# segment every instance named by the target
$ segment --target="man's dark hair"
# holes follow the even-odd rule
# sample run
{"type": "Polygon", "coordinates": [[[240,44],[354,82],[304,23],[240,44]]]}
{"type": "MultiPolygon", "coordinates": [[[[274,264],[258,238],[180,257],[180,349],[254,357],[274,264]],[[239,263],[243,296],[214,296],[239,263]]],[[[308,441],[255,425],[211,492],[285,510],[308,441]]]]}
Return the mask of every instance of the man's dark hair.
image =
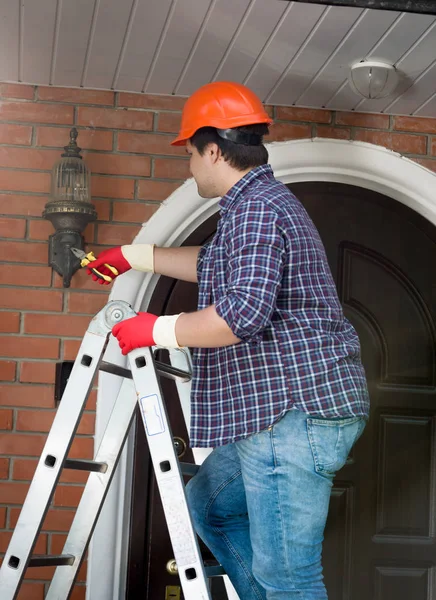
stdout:
{"type": "MultiPolygon", "coordinates": [[[[190,140],[191,144],[196,148],[200,155],[203,155],[207,146],[211,143],[217,144],[225,160],[235,169],[242,171],[266,164],[268,163],[268,151],[262,143],[258,145],[246,145],[228,140],[219,136],[216,129],[212,127],[204,127],[197,130],[190,140]]],[[[261,137],[268,134],[269,130],[267,124],[256,124],[234,128],[235,130],[250,134],[255,134],[261,137]]]]}

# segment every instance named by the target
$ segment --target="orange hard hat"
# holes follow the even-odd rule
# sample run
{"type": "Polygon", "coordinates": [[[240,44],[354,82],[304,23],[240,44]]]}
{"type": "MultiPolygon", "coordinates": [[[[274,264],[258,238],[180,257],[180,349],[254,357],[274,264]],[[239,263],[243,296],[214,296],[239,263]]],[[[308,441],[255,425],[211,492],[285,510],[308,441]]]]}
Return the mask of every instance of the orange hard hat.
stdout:
{"type": "Polygon", "coordinates": [[[243,85],[235,82],[213,82],[203,86],[193,93],[184,106],[180,131],[177,137],[171,144],[176,145],[185,145],[187,140],[191,138],[197,130],[203,127],[213,127],[219,129],[229,129],[246,125],[265,123],[270,124],[272,120],[266,112],[260,100],[250,89],[243,85]]]}

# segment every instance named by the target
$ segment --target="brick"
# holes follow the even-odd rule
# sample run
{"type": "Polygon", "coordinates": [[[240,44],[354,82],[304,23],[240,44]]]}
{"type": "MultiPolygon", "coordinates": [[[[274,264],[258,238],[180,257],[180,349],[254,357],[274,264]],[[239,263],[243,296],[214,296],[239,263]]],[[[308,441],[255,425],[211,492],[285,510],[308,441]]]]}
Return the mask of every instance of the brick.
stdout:
{"type": "Polygon", "coordinates": [[[85,600],[86,598],[86,586],[77,584],[73,589],[70,599],[71,600],[85,600]]]}
{"type": "Polygon", "coordinates": [[[140,133],[120,132],[118,136],[118,150],[125,152],[139,153],[157,155],[182,156],[186,156],[186,151],[185,147],[177,146],[171,146],[171,142],[175,136],[156,133],[140,133]]]}
{"type": "Polygon", "coordinates": [[[97,212],[98,216],[98,221],[110,221],[110,216],[111,202],[107,200],[99,200],[93,199],[93,203],[97,212]]]}
{"type": "Polygon", "coordinates": [[[14,381],[16,376],[16,361],[6,361],[0,360],[0,381],[14,381]]]}
{"type": "Polygon", "coordinates": [[[181,159],[162,159],[158,158],[154,160],[154,175],[156,178],[169,179],[174,179],[183,180],[189,178],[191,175],[189,168],[189,160],[181,159]]]}
{"type": "Polygon", "coordinates": [[[92,108],[90,107],[78,107],[77,112],[77,125],[103,128],[136,130],[144,131],[151,130],[153,126],[153,113],[138,110],[122,109],[92,108]]]}
{"type": "MultiPolygon", "coordinates": [[[[42,410],[22,410],[18,411],[16,427],[17,431],[31,431],[37,433],[47,433],[49,432],[56,414],[56,410],[42,410]]],[[[95,425],[95,414],[86,412],[82,415],[77,432],[78,434],[85,435],[94,435],[95,425]]]]}
{"type": "Polygon", "coordinates": [[[404,131],[411,131],[421,133],[425,133],[436,134],[436,118],[417,117],[399,116],[394,116],[394,129],[404,131]]]}
{"type": "Polygon", "coordinates": [[[93,196],[97,197],[101,197],[125,199],[133,199],[134,193],[134,180],[130,179],[94,176],[93,174],[91,186],[93,196]]]}
{"type": "Polygon", "coordinates": [[[179,132],[181,123],[181,113],[161,112],[159,115],[158,120],[157,131],[164,132],[176,134],[179,132]]]}
{"type": "Polygon", "coordinates": [[[0,295],[0,308],[14,308],[19,310],[50,311],[62,311],[62,293],[49,290],[19,289],[2,288],[0,295]]]}
{"type": "Polygon", "coordinates": [[[8,504],[21,504],[24,502],[29,486],[27,483],[5,482],[0,482],[0,497],[3,503],[8,504]]]}
{"type": "Polygon", "coordinates": [[[351,131],[349,128],[341,127],[335,127],[324,125],[318,125],[316,128],[316,133],[314,137],[324,138],[339,139],[350,139],[351,135],[351,131]]]}
{"type": "Polygon", "coordinates": [[[43,449],[46,437],[41,435],[34,435],[11,433],[0,435],[0,454],[14,455],[18,455],[22,456],[26,455],[31,456],[39,456],[43,449]]]}
{"type": "Polygon", "coordinates": [[[54,164],[59,160],[60,156],[58,150],[10,147],[0,146],[0,167],[15,169],[51,170],[54,164]]]}
{"type": "Polygon", "coordinates": [[[331,123],[332,118],[332,114],[329,110],[319,109],[314,109],[294,107],[276,107],[276,120],[301,121],[311,123],[324,123],[326,124],[331,123]]]}
{"type": "Polygon", "coordinates": [[[15,262],[40,263],[47,263],[48,251],[47,244],[23,242],[0,241],[0,255],[4,261],[15,262]]]}
{"type": "Polygon", "coordinates": [[[7,238],[24,238],[25,234],[26,225],[26,221],[23,219],[16,219],[10,218],[0,217],[0,236],[7,238]]]}
{"type": "Polygon", "coordinates": [[[35,411],[31,410],[21,410],[17,412],[16,431],[24,431],[44,433],[48,433],[55,417],[56,411],[52,410],[39,410],[35,411]]]}
{"type": "Polygon", "coordinates": [[[97,390],[93,389],[95,390],[91,390],[90,394],[89,394],[87,402],[85,406],[86,411],[95,411],[96,409],[97,395],[97,390]]]}
{"type": "MultiPolygon", "coordinates": [[[[56,410],[20,410],[17,415],[16,428],[17,431],[26,431],[33,432],[48,433],[50,429],[56,414],[56,410]]],[[[87,435],[93,435],[95,428],[95,413],[83,413],[77,432],[78,434],[87,435]]]]}
{"type": "Polygon", "coordinates": [[[426,159],[420,158],[415,158],[411,157],[411,160],[413,160],[429,170],[436,172],[436,160],[430,158],[426,159]]]}
{"type": "Polygon", "coordinates": [[[18,333],[20,328],[20,313],[16,312],[8,312],[2,311],[0,314],[0,333],[18,333]]]}
{"type": "Polygon", "coordinates": [[[54,362],[46,362],[36,361],[30,362],[22,361],[20,368],[20,375],[19,379],[21,382],[32,383],[44,383],[55,384],[55,374],[56,366],[54,362]]]}
{"type": "Polygon", "coordinates": [[[84,488],[81,486],[61,485],[57,487],[54,498],[54,506],[63,507],[77,507],[80,501],[84,488]]]}
{"type": "MultiPolygon", "coordinates": [[[[103,131],[92,129],[82,129],[78,128],[78,137],[77,142],[80,148],[87,150],[97,150],[110,151],[113,147],[113,132],[109,131],[103,131]]],[[[38,127],[36,133],[36,144],[37,146],[62,148],[69,143],[69,138],[70,128],[50,127],[38,127]]]]}
{"type": "Polygon", "coordinates": [[[11,430],[13,425],[13,411],[10,409],[0,409],[0,430],[11,430]]]}
{"type": "Polygon", "coordinates": [[[80,346],[81,342],[77,340],[63,340],[63,347],[62,360],[74,360],[77,356],[80,346]]]}
{"type": "Polygon", "coordinates": [[[0,527],[3,528],[5,527],[6,523],[6,508],[4,507],[0,507],[0,527]]]}
{"type": "Polygon", "coordinates": [[[18,171],[4,170],[0,170],[0,191],[11,191],[43,193],[49,193],[51,181],[51,173],[45,173],[31,172],[22,170],[18,171]]]}
{"type": "Polygon", "coordinates": [[[0,144],[30,145],[32,136],[32,126],[5,124],[0,124],[0,144]]]}
{"type": "Polygon", "coordinates": [[[342,112],[336,112],[336,124],[377,129],[389,129],[389,115],[364,113],[342,112]]]}
{"type": "Polygon", "coordinates": [[[0,406],[23,407],[53,408],[54,404],[54,387],[47,385],[35,385],[13,384],[0,384],[0,406]]]}
{"type": "Polygon", "coordinates": [[[16,102],[0,101],[0,119],[7,121],[13,121],[35,123],[73,124],[74,120],[74,107],[60,104],[47,104],[28,102],[16,102]]]}
{"type": "Polygon", "coordinates": [[[170,110],[181,111],[183,108],[186,101],[186,98],[169,95],[154,95],[134,93],[120,92],[118,95],[118,106],[122,107],[137,108],[161,110],[170,110]]]}
{"type": "Polygon", "coordinates": [[[98,174],[119,175],[124,175],[138,177],[146,177],[150,176],[151,168],[150,158],[141,156],[104,154],[90,153],[84,153],[84,157],[92,173],[98,174]]]}
{"type": "Polygon", "coordinates": [[[56,335],[54,336],[82,337],[89,325],[89,320],[87,317],[64,315],[36,314],[28,313],[24,315],[24,329],[25,333],[33,334],[56,335]]]}
{"type": "Polygon", "coordinates": [[[20,480],[31,481],[32,479],[38,463],[38,459],[28,459],[14,458],[12,468],[12,478],[15,480],[20,480]]]}
{"type": "Polygon", "coordinates": [[[92,459],[94,455],[94,439],[91,437],[84,437],[76,436],[72,444],[69,454],[70,458],[85,459],[92,459]]]}
{"type": "Polygon", "coordinates": [[[138,183],[138,199],[147,200],[163,201],[171,195],[180,185],[179,183],[148,180],[140,180],[138,183]]]}
{"type": "Polygon", "coordinates": [[[100,225],[98,229],[98,240],[99,244],[114,245],[130,244],[139,231],[139,226],[121,225],[111,225],[100,225]]]}
{"type": "Polygon", "coordinates": [[[9,194],[0,194],[0,214],[7,215],[34,216],[40,216],[47,201],[47,197],[32,196],[9,194]]]}
{"type": "Polygon", "coordinates": [[[424,136],[403,134],[398,134],[387,132],[364,130],[357,130],[355,133],[355,140],[362,141],[386,147],[398,152],[414,154],[426,154],[426,137],[424,136]]]}
{"type": "Polygon", "coordinates": [[[21,99],[33,100],[35,93],[35,87],[30,85],[16,84],[0,83],[0,97],[6,98],[21,99]]]}
{"type": "Polygon", "coordinates": [[[114,106],[114,92],[109,91],[93,90],[39,86],[37,89],[38,98],[43,101],[64,102],[79,104],[93,104],[114,106]]]}
{"type": "Polygon", "coordinates": [[[17,600],[43,600],[45,594],[44,592],[45,588],[43,583],[29,582],[23,582],[18,595],[17,600]]]}
{"type": "Polygon", "coordinates": [[[107,294],[95,293],[69,293],[68,298],[68,313],[79,313],[91,315],[94,315],[102,309],[108,301],[107,294]]]}
{"type": "Polygon", "coordinates": [[[59,355],[59,339],[54,339],[33,337],[27,336],[0,336],[1,355],[4,357],[31,358],[37,358],[41,359],[46,358],[58,359],[59,355]]]}
{"type": "MultiPolygon", "coordinates": [[[[9,459],[5,458],[0,458],[0,479],[7,479],[9,475],[9,459]]],[[[0,522],[0,527],[4,527],[2,526],[0,522]]]]}
{"type": "Polygon", "coordinates": [[[149,220],[154,213],[158,210],[159,206],[157,205],[148,205],[140,203],[119,202],[115,202],[113,208],[113,221],[137,223],[141,224],[149,220]]]}
{"type": "Polygon", "coordinates": [[[311,125],[305,125],[286,123],[281,123],[275,122],[270,128],[269,134],[265,138],[266,142],[290,140],[291,139],[296,139],[311,138],[311,125]]]}

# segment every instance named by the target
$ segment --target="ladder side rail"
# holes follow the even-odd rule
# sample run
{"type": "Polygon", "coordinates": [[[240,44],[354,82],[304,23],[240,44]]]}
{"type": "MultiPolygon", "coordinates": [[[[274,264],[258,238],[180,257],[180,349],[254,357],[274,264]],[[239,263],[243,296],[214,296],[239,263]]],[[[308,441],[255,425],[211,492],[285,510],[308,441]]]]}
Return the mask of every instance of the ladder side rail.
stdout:
{"type": "Polygon", "coordinates": [[[89,477],[81,498],[72,524],[62,552],[63,555],[73,555],[75,559],[73,565],[58,566],[56,570],[46,596],[46,600],[55,600],[68,598],[70,594],[103,505],[111,483],[134,417],[137,404],[136,392],[132,381],[125,379],[120,390],[95,457],[95,461],[107,463],[107,469],[104,473],[96,472],[90,473],[89,477]]]}
{"type": "Polygon", "coordinates": [[[45,444],[1,567],[0,574],[1,600],[15,600],[32,552],[45,517],[63,466],[74,437],[106,343],[107,335],[97,335],[87,332],[84,337],[50,431],[45,444]]]}
{"type": "Polygon", "coordinates": [[[186,600],[212,600],[196,535],[193,526],[187,503],[183,478],[180,470],[179,461],[174,446],[173,439],[154,363],[151,348],[142,348],[128,353],[129,360],[147,440],[168,528],[182,588],[186,600]]]}

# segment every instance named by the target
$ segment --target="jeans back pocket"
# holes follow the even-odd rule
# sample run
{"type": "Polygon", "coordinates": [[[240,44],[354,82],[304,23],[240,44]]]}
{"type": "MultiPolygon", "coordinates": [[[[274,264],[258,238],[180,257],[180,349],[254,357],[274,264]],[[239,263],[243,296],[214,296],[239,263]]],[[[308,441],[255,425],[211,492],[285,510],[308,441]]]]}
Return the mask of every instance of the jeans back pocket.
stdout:
{"type": "Polygon", "coordinates": [[[364,430],[366,423],[365,419],[361,417],[355,417],[343,419],[331,419],[313,418],[309,417],[307,420],[307,430],[316,472],[330,477],[343,467],[353,446],[364,430]]]}

